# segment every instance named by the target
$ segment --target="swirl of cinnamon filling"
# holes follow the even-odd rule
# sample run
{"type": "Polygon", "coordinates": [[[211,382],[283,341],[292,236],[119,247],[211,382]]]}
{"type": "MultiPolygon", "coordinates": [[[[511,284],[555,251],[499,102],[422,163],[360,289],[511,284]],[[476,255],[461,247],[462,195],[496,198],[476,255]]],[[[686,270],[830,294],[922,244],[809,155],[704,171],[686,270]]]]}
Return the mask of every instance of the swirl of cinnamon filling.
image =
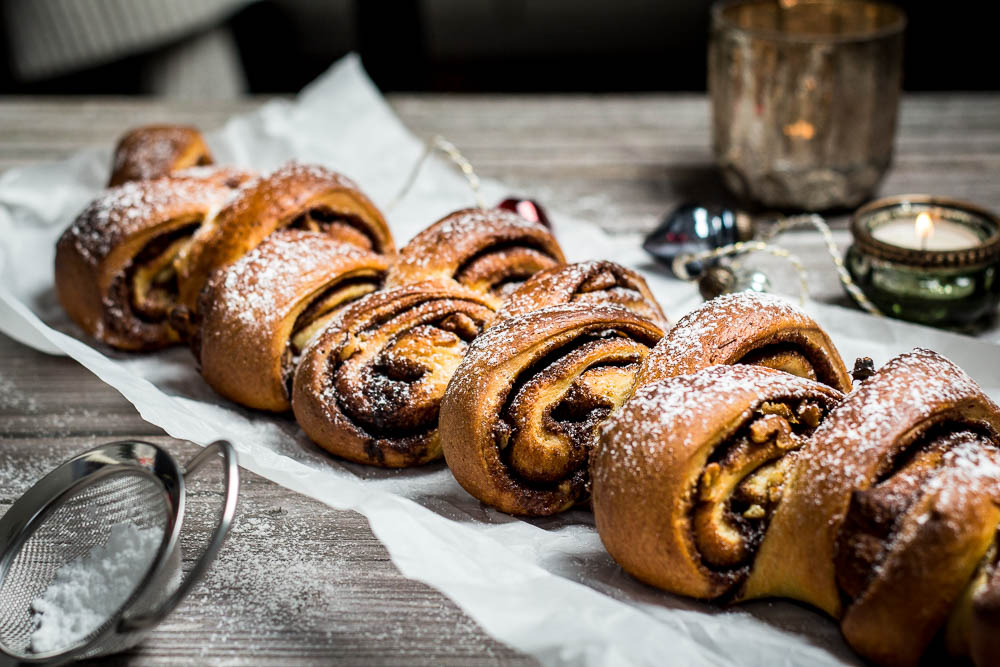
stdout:
{"type": "Polygon", "coordinates": [[[181,169],[213,164],[213,158],[200,132],[194,127],[175,125],[150,125],[133,129],[122,136],[114,151],[112,162],[112,171],[108,185],[113,187],[129,181],[147,180],[168,176],[181,169]]]}
{"type": "MultiPolygon", "coordinates": [[[[55,283],[58,296],[69,317],[89,334],[115,347],[130,350],[156,349],[183,340],[183,333],[173,326],[168,317],[178,298],[178,262],[194,236],[232,198],[234,190],[213,176],[206,177],[162,178],[145,181],[131,181],[110,189],[92,202],[63,233],[57,244],[55,263],[55,283]]],[[[245,176],[232,172],[237,181],[245,176]]]]}
{"type": "Polygon", "coordinates": [[[668,591],[705,599],[733,597],[756,567],[757,550],[782,499],[785,481],[803,444],[842,394],[826,385],[766,368],[750,366],[714,366],[692,374],[676,376],[640,388],[605,426],[592,464],[594,513],[598,531],[611,556],[634,577],[668,591]]]}
{"type": "Polygon", "coordinates": [[[610,261],[589,261],[554,267],[535,274],[509,295],[498,312],[497,320],[507,319],[556,304],[573,303],[593,305],[617,305],[645,317],[666,331],[669,326],[661,308],[642,277],[632,270],[610,261]]]}
{"type": "Polygon", "coordinates": [[[453,279],[468,288],[486,295],[496,309],[505,296],[535,273],[563,263],[564,257],[556,240],[543,225],[526,220],[515,214],[501,209],[467,209],[454,212],[420,232],[400,251],[398,259],[387,276],[387,286],[392,287],[433,278],[453,279]]]}
{"type": "Polygon", "coordinates": [[[179,304],[178,321],[197,319],[198,295],[213,271],[233,263],[258,245],[273,232],[286,228],[322,232],[335,240],[390,257],[394,256],[395,250],[391,234],[381,213],[351,180],[342,175],[320,166],[299,164],[292,162],[282,167],[268,176],[243,185],[238,196],[208,225],[201,229],[179,263],[179,304]]]}
{"type": "Polygon", "coordinates": [[[322,233],[288,229],[276,232],[238,261],[213,273],[201,296],[203,317],[199,333],[192,345],[204,378],[219,393],[248,407],[276,411],[289,410],[291,381],[299,357],[310,341],[348,304],[380,288],[387,265],[385,257],[337,241],[322,233]]]}
{"type": "Polygon", "coordinates": [[[448,383],[471,343],[495,312],[483,296],[447,281],[428,281],[378,292],[362,299],[344,311],[304,353],[294,378],[292,403],[297,420],[309,437],[327,451],[352,461],[389,467],[416,466],[441,457],[441,443],[438,431],[438,411],[448,383]]]}
{"type": "Polygon", "coordinates": [[[1000,512],[1000,410],[962,370],[936,353],[919,349],[891,360],[844,400],[816,432],[786,490],[785,498],[760,553],[774,563],[772,575],[748,587],[748,596],[781,594],[803,600],[842,618],[844,637],[861,655],[883,664],[916,664],[937,635],[945,632],[950,651],[975,655],[978,664],[995,664],[1000,654],[984,646],[983,637],[997,634],[996,617],[990,618],[989,598],[999,590],[990,580],[995,567],[996,536],[1000,512]]]}
{"type": "Polygon", "coordinates": [[[768,367],[824,383],[843,392],[851,391],[852,383],[842,359],[828,336],[818,324],[801,310],[779,297],[753,292],[741,292],[721,296],[711,300],[684,316],[649,356],[637,378],[637,387],[670,377],[693,372],[717,364],[748,364],[768,367]]]}
{"type": "Polygon", "coordinates": [[[452,379],[441,408],[441,431],[446,461],[459,483],[477,499],[511,514],[540,516],[558,513],[588,498],[590,485],[588,467],[597,428],[624,400],[632,386],[638,365],[662,334],[660,328],[644,318],[618,307],[569,304],[554,306],[500,322],[478,337],[452,379]]]}

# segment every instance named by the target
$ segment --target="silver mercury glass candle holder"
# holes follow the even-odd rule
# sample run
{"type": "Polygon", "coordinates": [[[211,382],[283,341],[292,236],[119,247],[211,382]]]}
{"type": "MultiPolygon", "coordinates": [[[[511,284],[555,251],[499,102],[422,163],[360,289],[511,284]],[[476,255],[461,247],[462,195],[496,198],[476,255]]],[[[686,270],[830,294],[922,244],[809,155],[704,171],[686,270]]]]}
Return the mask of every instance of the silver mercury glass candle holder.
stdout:
{"type": "Polygon", "coordinates": [[[771,207],[814,211],[859,205],[875,189],[891,162],[901,86],[904,13],[896,6],[863,0],[739,0],[722,2],[713,6],[708,81],[712,102],[714,155],[727,187],[740,197],[771,207]]]}

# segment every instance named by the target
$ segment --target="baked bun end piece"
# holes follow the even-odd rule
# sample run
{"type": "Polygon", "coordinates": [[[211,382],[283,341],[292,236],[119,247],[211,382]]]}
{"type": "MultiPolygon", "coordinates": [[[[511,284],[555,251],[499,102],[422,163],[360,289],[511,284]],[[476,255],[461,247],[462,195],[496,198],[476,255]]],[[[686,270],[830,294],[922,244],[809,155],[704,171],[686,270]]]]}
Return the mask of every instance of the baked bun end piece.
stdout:
{"type": "Polygon", "coordinates": [[[542,225],[501,209],[467,209],[454,212],[417,234],[400,252],[399,257],[387,276],[387,286],[392,287],[430,279],[452,279],[472,290],[486,295],[495,308],[499,307],[506,295],[537,272],[564,263],[562,251],[549,230],[542,225]]]}
{"type": "Polygon", "coordinates": [[[589,461],[599,425],[623,402],[631,390],[638,366],[663,332],[649,320],[619,307],[564,303],[499,322],[476,339],[456,372],[442,402],[440,425],[445,458],[456,479],[472,495],[490,506],[511,514],[541,516],[559,513],[590,498],[589,461]]]}
{"type": "Polygon", "coordinates": [[[114,152],[109,188],[130,181],[140,181],[167,176],[185,168],[213,164],[213,158],[200,132],[193,127],[174,125],[151,125],[132,129],[121,138],[114,152]]]}
{"type": "Polygon", "coordinates": [[[444,279],[387,289],[365,297],[345,310],[306,351],[295,375],[292,402],[297,420],[312,440],[331,453],[351,461],[387,467],[415,466],[441,458],[441,441],[438,430],[438,412],[446,387],[468,348],[495,312],[484,296],[444,279]]]}
{"type": "Polygon", "coordinates": [[[182,337],[167,319],[175,304],[178,291],[177,263],[194,235],[232,197],[232,190],[224,185],[198,179],[161,178],[148,181],[133,181],[108,190],[89,205],[58,240],[55,261],[55,283],[58,296],[68,315],[88,334],[118,348],[130,350],[154,349],[178,342],[182,337]]]}
{"type": "Polygon", "coordinates": [[[1000,408],[958,367],[934,352],[919,349],[892,359],[844,399],[815,432],[785,488],[783,502],[776,513],[758,556],[771,564],[754,585],[747,586],[749,596],[782,595],[808,602],[842,619],[842,629],[849,644],[862,655],[881,664],[915,665],[933,640],[944,633],[953,652],[971,654],[979,664],[998,664],[1000,657],[984,638],[997,633],[995,610],[988,601],[996,599],[996,539],[1000,516],[1000,408]]]}
{"type": "Polygon", "coordinates": [[[594,512],[597,529],[608,552],[630,575],[665,590],[703,599],[734,598],[757,565],[757,551],[782,500],[782,488],[802,446],[842,395],[826,385],[767,368],[741,365],[711,367],[695,373],[672,377],[640,388],[605,425],[592,463],[594,512]]]}
{"type": "Polygon", "coordinates": [[[179,303],[189,311],[197,312],[199,293],[213,271],[233,263],[258,245],[273,232],[286,228],[320,232],[334,239],[391,258],[396,254],[390,231],[381,213],[349,178],[320,166],[289,163],[268,176],[244,185],[239,194],[218,216],[213,224],[200,231],[180,267],[180,284],[179,303]]]}
{"type": "Polygon", "coordinates": [[[851,391],[852,382],[841,357],[825,331],[799,308],[776,296],[752,292],[742,292],[720,296],[711,300],[684,316],[647,358],[637,378],[637,387],[663,379],[692,372],[717,364],[748,364],[768,367],[824,383],[843,392],[851,391]]]}

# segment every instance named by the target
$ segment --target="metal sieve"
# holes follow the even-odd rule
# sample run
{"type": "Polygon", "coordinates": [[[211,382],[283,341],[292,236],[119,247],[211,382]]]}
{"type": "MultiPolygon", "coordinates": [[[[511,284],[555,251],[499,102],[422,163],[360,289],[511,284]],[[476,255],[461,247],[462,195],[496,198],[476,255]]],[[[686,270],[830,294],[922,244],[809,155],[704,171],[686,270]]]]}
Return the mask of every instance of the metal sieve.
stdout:
{"type": "Polygon", "coordinates": [[[208,568],[224,542],[235,512],[240,477],[235,452],[230,443],[220,440],[209,445],[182,468],[168,452],[155,444],[137,441],[123,441],[103,445],[72,458],[41,479],[9,508],[0,521],[0,665],[48,665],[117,652],[135,645],[179,603],[208,568]],[[114,525],[131,522],[136,528],[162,530],[162,538],[142,577],[137,578],[127,599],[97,627],[81,638],[44,653],[31,651],[31,639],[37,623],[31,604],[49,587],[59,569],[107,543],[114,525]],[[181,576],[180,536],[185,510],[185,479],[221,453],[225,496],[217,525],[186,576],[181,576]]]}

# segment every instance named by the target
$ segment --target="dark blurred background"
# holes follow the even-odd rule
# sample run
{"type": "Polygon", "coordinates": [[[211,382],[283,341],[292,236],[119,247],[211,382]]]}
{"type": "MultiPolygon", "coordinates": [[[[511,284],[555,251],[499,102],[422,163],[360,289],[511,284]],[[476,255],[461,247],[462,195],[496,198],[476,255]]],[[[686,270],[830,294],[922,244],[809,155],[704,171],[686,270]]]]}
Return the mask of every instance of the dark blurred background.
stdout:
{"type": "MultiPolygon", "coordinates": [[[[290,93],[298,90],[344,54],[356,50],[379,87],[386,91],[496,91],[500,92],[587,91],[699,91],[705,89],[705,58],[711,0],[0,0],[0,60],[0,94],[157,94],[225,98],[247,93],[290,93]]],[[[909,90],[995,90],[1000,88],[993,2],[966,0],[959,2],[897,2],[908,14],[904,87],[909,90]]]]}

